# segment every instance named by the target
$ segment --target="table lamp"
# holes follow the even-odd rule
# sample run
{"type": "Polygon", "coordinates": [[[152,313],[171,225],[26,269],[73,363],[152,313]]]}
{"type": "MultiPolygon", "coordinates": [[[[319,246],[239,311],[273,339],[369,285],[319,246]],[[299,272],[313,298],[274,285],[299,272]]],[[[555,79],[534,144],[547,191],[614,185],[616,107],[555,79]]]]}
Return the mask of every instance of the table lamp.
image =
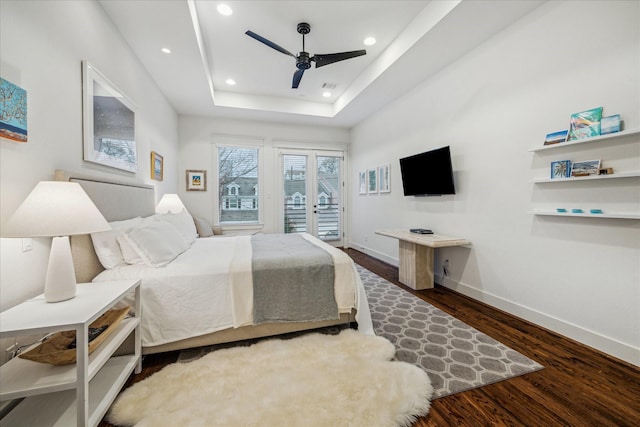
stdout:
{"type": "Polygon", "coordinates": [[[2,237],[30,238],[35,237],[53,237],[44,289],[44,294],[46,302],[57,302],[73,298],[76,293],[76,280],[69,239],[70,235],[84,234],[111,230],[110,226],[94,204],[78,183],[50,181],[41,181],[35,187],[6,223],[2,231],[2,237]]]}
{"type": "Polygon", "coordinates": [[[165,214],[169,213],[172,214],[176,214],[186,211],[186,208],[180,199],[177,194],[164,194],[160,201],[156,207],[156,213],[161,214],[165,214]]]}

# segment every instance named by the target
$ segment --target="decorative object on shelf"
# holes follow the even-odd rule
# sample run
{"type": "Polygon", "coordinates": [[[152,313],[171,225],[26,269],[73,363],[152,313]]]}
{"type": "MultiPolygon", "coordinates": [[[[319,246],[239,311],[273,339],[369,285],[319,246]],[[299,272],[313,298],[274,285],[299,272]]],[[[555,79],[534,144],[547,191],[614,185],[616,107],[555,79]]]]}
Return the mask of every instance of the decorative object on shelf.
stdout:
{"type": "Polygon", "coordinates": [[[377,181],[377,168],[373,169],[369,169],[368,172],[368,192],[369,194],[373,194],[378,192],[377,181]]]}
{"type": "Polygon", "coordinates": [[[570,127],[567,140],[571,140],[587,138],[597,136],[601,134],[601,123],[603,107],[598,107],[585,111],[572,114],[570,120],[570,127]]]}
{"type": "MultiPolygon", "coordinates": [[[[54,365],[68,365],[76,362],[76,350],[75,346],[76,338],[76,331],[63,331],[54,334],[32,349],[19,355],[20,358],[42,363],[46,363],[54,365]]],[[[89,337],[88,350],[90,354],[114,331],[127,314],[131,307],[122,307],[124,308],[110,310],[104,313],[89,326],[89,337]],[[91,333],[93,329],[95,332],[93,338],[91,333]]]]}
{"type": "Polygon", "coordinates": [[[622,131],[621,130],[621,123],[620,114],[603,117],[601,120],[601,134],[603,135],[622,131]]]}
{"type": "Polygon", "coordinates": [[[591,209],[588,211],[592,214],[603,214],[603,211],[600,209],[591,209]]]}
{"type": "Polygon", "coordinates": [[[365,171],[360,171],[359,174],[359,194],[367,194],[367,172],[365,171]]]}
{"type": "Polygon", "coordinates": [[[583,213],[583,210],[579,208],[573,208],[575,209],[571,209],[571,212],[575,214],[578,214],[583,213]]]}
{"type": "Polygon", "coordinates": [[[559,213],[565,213],[568,211],[564,208],[558,208],[555,210],[559,213]]]}
{"type": "Polygon", "coordinates": [[[552,179],[563,178],[567,178],[571,176],[571,160],[562,160],[558,161],[551,162],[551,174],[550,178],[552,179]]]}
{"type": "Polygon", "coordinates": [[[164,194],[160,201],[156,207],[156,213],[161,214],[177,214],[187,210],[186,208],[177,194],[164,194]]]}
{"type": "Polygon", "coordinates": [[[20,237],[24,238],[41,237],[53,237],[44,288],[44,294],[46,302],[57,302],[73,298],[76,293],[76,279],[69,240],[70,235],[86,234],[111,230],[110,226],[80,185],[72,182],[40,181],[3,227],[2,237],[20,237]]]}
{"type": "Polygon", "coordinates": [[[561,130],[563,131],[558,131],[553,133],[547,134],[544,143],[544,145],[551,145],[559,143],[564,142],[567,140],[568,132],[570,131],[566,130],[561,130]]]}
{"type": "Polygon", "coordinates": [[[600,165],[600,160],[588,160],[590,161],[573,162],[571,168],[571,176],[575,177],[582,176],[594,175],[598,173],[600,165]]]}
{"type": "Polygon", "coordinates": [[[84,160],[131,172],[137,172],[137,146],[135,138],[135,112],[134,104],[114,85],[88,62],[83,60],[82,64],[83,76],[83,120],[84,160]]]}
{"type": "Polygon", "coordinates": [[[614,173],[614,172],[613,168],[600,168],[598,172],[598,175],[610,175],[614,173]]]}
{"type": "Polygon", "coordinates": [[[163,158],[164,157],[153,151],[151,151],[151,179],[162,181],[163,179],[163,158]]]}
{"type": "Polygon", "coordinates": [[[186,191],[206,191],[206,170],[186,170],[186,191]]]}
{"type": "Polygon", "coordinates": [[[0,77],[0,137],[25,144],[28,140],[27,123],[27,94],[26,90],[0,77]]]}
{"type": "Polygon", "coordinates": [[[388,164],[378,167],[379,193],[390,193],[390,165],[388,164]]]}

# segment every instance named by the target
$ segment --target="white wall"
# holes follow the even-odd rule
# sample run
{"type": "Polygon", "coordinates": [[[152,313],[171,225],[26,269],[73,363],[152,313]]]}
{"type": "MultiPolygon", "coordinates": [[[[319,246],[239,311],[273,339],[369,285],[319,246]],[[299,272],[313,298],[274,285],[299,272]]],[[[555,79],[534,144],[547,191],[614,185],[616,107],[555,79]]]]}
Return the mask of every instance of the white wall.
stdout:
{"type": "MultiPolygon", "coordinates": [[[[177,191],[177,116],[97,2],[89,1],[4,1],[0,2],[0,76],[26,89],[28,98],[28,143],[22,144],[0,139],[0,220],[4,223],[35,185],[40,180],[53,180],[56,168],[126,181],[156,184],[156,196],[177,191]],[[138,145],[138,172],[133,174],[82,161],[82,89],[81,60],[88,60],[136,104],[136,138],[138,145]],[[150,181],[150,150],[165,156],[164,182],[150,181]]],[[[32,252],[21,253],[21,239],[0,239],[0,311],[42,291],[51,239],[34,239],[32,252]]]]}
{"type": "MultiPolygon", "coordinates": [[[[261,174],[262,179],[260,191],[262,195],[263,211],[262,224],[257,230],[272,233],[278,231],[278,220],[277,213],[279,193],[277,186],[279,171],[278,147],[346,151],[349,133],[346,129],[338,128],[283,124],[244,120],[217,119],[189,116],[180,116],[179,121],[180,149],[179,167],[180,171],[179,196],[192,215],[207,219],[212,225],[215,221],[214,214],[217,209],[214,200],[217,166],[215,162],[215,151],[214,138],[231,140],[232,139],[253,141],[261,145],[264,169],[261,174]],[[188,170],[207,170],[207,192],[186,191],[186,172],[188,170]]],[[[232,232],[240,227],[225,226],[225,232],[232,232]]]]}
{"type": "Polygon", "coordinates": [[[617,170],[640,171],[640,138],[636,136],[572,149],[568,147],[536,154],[526,150],[542,144],[547,133],[568,128],[569,114],[602,105],[606,115],[620,113],[628,129],[640,128],[640,3],[624,1],[552,2],[545,4],[420,85],[413,91],[353,129],[350,156],[351,245],[397,265],[397,241],[374,234],[375,229],[421,227],[434,229],[436,233],[467,238],[473,243],[469,248],[452,248],[436,250],[436,273],[442,276],[442,261],[449,259],[450,277],[437,277],[444,285],[640,366],[640,220],[539,217],[527,213],[534,208],[577,207],[640,212],[640,178],[632,178],[561,184],[531,184],[531,178],[548,176],[551,160],[600,160],[617,170]],[[458,194],[452,196],[416,198],[403,196],[398,158],[446,145],[451,145],[458,194]],[[392,193],[380,195],[358,195],[357,171],[388,163],[392,159],[392,193]]]}

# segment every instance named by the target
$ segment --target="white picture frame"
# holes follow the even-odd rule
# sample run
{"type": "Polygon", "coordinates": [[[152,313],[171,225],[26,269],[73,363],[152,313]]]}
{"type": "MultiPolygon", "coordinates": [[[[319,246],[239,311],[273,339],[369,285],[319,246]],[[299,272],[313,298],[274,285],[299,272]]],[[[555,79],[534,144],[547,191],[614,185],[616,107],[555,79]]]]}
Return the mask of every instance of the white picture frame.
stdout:
{"type": "Polygon", "coordinates": [[[137,172],[138,159],[135,132],[135,107],[132,101],[128,98],[93,66],[87,61],[82,61],[83,95],[83,160],[134,173],[137,172]]]}
{"type": "Polygon", "coordinates": [[[360,171],[359,174],[359,194],[367,194],[367,172],[365,171],[360,171]]]}
{"type": "Polygon", "coordinates": [[[378,192],[377,175],[377,168],[373,168],[375,169],[369,169],[367,172],[367,182],[368,194],[375,194],[378,192]]]}
{"type": "Polygon", "coordinates": [[[391,189],[390,188],[390,164],[386,164],[378,167],[378,173],[379,193],[390,193],[391,189]]]}

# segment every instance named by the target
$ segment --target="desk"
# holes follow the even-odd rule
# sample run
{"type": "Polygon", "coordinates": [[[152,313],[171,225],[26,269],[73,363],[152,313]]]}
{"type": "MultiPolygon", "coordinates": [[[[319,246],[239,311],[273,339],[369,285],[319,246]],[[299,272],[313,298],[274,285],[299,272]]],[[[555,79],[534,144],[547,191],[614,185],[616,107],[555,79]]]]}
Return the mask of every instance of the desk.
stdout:
{"type": "Polygon", "coordinates": [[[399,239],[399,281],[415,290],[429,289],[434,287],[434,248],[470,245],[471,243],[465,239],[434,234],[416,234],[404,229],[390,229],[388,230],[379,230],[374,233],[376,234],[399,239]]]}

